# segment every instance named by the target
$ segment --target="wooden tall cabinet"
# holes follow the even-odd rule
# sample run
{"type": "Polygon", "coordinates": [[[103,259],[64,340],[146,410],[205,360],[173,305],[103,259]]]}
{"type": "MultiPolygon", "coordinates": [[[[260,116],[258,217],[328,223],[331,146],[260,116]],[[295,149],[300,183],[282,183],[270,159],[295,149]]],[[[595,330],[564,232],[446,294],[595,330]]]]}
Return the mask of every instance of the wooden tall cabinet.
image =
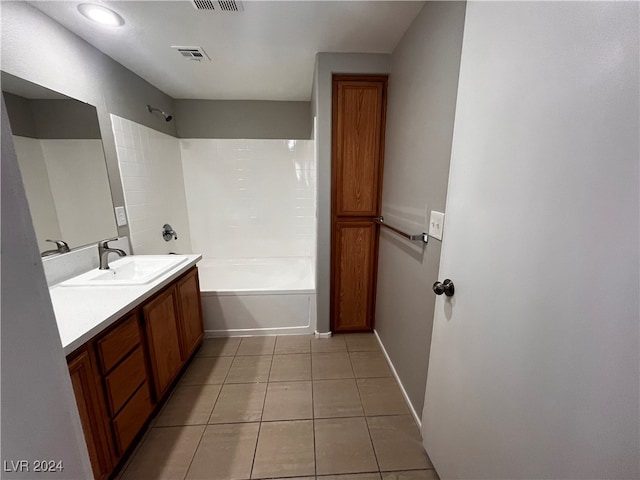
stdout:
{"type": "Polygon", "coordinates": [[[378,75],[333,75],[332,189],[332,275],[331,298],[332,332],[372,331],[374,317],[378,246],[378,227],[374,219],[380,215],[385,129],[387,77],[378,75]]]}

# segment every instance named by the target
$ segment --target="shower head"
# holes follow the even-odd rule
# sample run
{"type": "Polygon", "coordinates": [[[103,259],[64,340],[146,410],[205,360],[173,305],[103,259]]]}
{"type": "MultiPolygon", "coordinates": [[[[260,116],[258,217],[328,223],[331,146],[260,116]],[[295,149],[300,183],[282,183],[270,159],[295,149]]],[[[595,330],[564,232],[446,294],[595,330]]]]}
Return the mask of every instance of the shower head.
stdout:
{"type": "Polygon", "coordinates": [[[149,105],[147,105],[147,108],[150,113],[154,112],[155,111],[159,112],[164,118],[166,122],[170,122],[172,120],[172,116],[171,115],[166,113],[160,109],[158,108],[153,107],[149,105]]]}

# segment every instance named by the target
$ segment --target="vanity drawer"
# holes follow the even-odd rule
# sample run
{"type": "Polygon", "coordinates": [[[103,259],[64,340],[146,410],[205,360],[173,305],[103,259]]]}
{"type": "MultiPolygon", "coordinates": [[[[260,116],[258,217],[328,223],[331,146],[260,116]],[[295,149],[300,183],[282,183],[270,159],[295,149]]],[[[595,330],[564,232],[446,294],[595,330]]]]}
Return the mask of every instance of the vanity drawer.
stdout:
{"type": "Polygon", "coordinates": [[[127,318],[124,322],[97,341],[98,353],[103,373],[107,373],[136,346],[141,343],[140,332],[138,325],[138,318],[137,313],[127,318]]]}
{"type": "Polygon", "coordinates": [[[146,373],[145,362],[142,348],[139,345],[134,351],[105,378],[106,388],[110,412],[111,416],[115,415],[143,382],[146,380],[146,373]]]}
{"type": "Polygon", "coordinates": [[[114,429],[116,440],[120,456],[124,453],[147,420],[152,409],[152,406],[148,384],[144,382],[134,395],[113,420],[114,429]]]}

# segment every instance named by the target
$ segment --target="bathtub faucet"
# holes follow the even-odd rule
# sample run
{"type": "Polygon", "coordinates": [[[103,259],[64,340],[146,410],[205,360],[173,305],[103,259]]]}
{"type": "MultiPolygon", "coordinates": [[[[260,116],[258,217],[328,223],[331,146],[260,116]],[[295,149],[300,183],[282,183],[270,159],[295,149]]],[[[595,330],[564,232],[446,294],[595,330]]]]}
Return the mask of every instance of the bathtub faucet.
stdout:
{"type": "Polygon", "coordinates": [[[173,229],[170,224],[164,224],[163,226],[162,235],[165,241],[169,242],[172,238],[176,239],[177,241],[177,234],[173,229]]]}

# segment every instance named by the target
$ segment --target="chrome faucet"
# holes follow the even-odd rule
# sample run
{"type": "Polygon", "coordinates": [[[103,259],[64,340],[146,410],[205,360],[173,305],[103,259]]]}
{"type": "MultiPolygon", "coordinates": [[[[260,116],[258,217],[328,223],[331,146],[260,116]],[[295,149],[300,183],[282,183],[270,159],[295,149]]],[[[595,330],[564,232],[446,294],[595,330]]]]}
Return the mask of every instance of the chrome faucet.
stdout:
{"type": "Polygon", "coordinates": [[[53,240],[47,239],[46,242],[56,243],[56,249],[48,250],[41,252],[41,257],[44,257],[59,253],[66,253],[70,251],[69,247],[67,243],[61,240],[53,240]]]}
{"type": "Polygon", "coordinates": [[[109,269],[108,258],[109,253],[116,253],[121,257],[126,256],[126,252],[120,249],[114,248],[110,248],[108,245],[109,242],[117,240],[117,238],[110,238],[112,239],[103,240],[98,242],[99,260],[99,269],[104,270],[109,269]]]}

